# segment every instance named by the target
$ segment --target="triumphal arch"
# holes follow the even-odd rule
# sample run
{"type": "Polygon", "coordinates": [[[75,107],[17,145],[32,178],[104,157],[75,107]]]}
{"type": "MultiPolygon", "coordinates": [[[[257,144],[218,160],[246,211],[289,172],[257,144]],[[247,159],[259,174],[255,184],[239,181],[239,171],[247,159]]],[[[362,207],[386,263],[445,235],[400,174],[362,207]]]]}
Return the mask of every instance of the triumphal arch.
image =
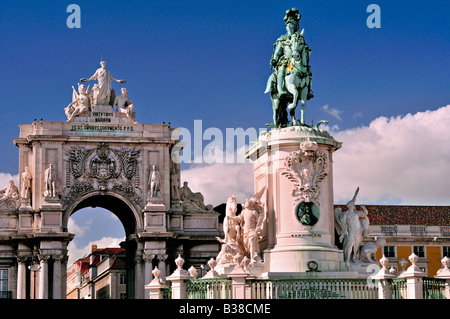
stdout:
{"type": "Polygon", "coordinates": [[[12,181],[0,193],[0,267],[8,269],[8,288],[12,298],[65,298],[66,292],[67,246],[75,235],[68,232],[69,217],[77,211],[86,207],[102,207],[109,210],[119,218],[125,228],[126,238],[122,244],[127,253],[127,286],[129,298],[145,298],[144,287],[151,279],[151,270],[157,265],[164,276],[180,253],[192,266],[199,266],[218,253],[219,246],[215,237],[220,235],[218,217],[211,205],[205,205],[202,194],[191,190],[186,182],[180,187],[180,166],[176,159],[180,151],[174,128],[167,124],[140,124],[137,120],[134,102],[129,99],[127,89],[122,86],[116,95],[111,82],[125,83],[127,81],[115,79],[106,68],[106,62],[102,61],[101,66],[90,78],[82,78],[73,92],[70,104],[64,110],[67,122],[47,121],[36,121],[31,124],[20,125],[20,136],[13,140],[19,151],[19,186],[12,181]]]}

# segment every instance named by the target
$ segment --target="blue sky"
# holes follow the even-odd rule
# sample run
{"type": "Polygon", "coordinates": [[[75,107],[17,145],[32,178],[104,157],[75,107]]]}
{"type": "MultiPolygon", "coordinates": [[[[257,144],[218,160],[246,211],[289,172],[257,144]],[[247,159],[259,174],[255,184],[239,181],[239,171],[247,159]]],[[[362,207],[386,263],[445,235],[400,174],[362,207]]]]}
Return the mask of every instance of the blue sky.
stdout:
{"type": "MultiPolygon", "coordinates": [[[[348,133],[359,128],[370,128],[374,120],[436,111],[450,103],[450,48],[449,1],[352,0],[342,1],[107,1],[54,1],[1,1],[0,6],[0,81],[3,91],[3,115],[0,119],[1,135],[0,148],[5,155],[0,164],[0,173],[18,174],[18,151],[11,140],[19,134],[19,124],[30,124],[35,119],[65,121],[64,108],[71,100],[72,85],[76,86],[80,78],[91,76],[98,67],[102,56],[108,63],[107,67],[116,78],[125,79],[130,98],[134,100],[138,121],[144,123],[172,122],[172,126],[192,129],[195,118],[203,120],[203,126],[224,129],[228,127],[259,128],[272,120],[270,97],[263,94],[267,79],[271,72],[269,65],[274,42],[285,31],[283,18],[287,9],[298,7],[302,15],[301,28],[305,28],[305,40],[313,50],[310,60],[313,76],[312,88],[316,97],[307,103],[306,122],[328,119],[331,126],[348,133]],[[69,29],[66,25],[67,5],[77,3],[81,9],[81,29],[69,29]],[[366,7],[373,2],[381,7],[381,29],[368,29],[366,7]]],[[[121,85],[113,82],[116,91],[121,85]]]]}
{"type": "Polygon", "coordinates": [[[4,95],[4,113],[0,120],[2,130],[1,149],[11,155],[0,163],[0,172],[17,173],[18,155],[11,138],[18,136],[18,125],[38,119],[65,121],[63,109],[71,100],[71,85],[76,85],[80,78],[91,76],[99,66],[102,52],[112,74],[117,78],[125,78],[130,96],[135,102],[138,120],[142,122],[171,122],[173,126],[192,128],[194,119],[203,119],[203,127],[263,127],[272,117],[269,97],[263,94],[270,71],[269,64],[274,41],[285,32],[283,18],[286,10],[296,5],[302,13],[301,27],[305,29],[305,39],[312,49],[310,62],[313,73],[313,90],[316,96],[307,105],[306,121],[326,119],[343,129],[367,124],[378,116],[393,116],[440,107],[448,102],[450,77],[450,28],[448,21],[450,2],[444,1],[298,1],[72,1],[2,1],[0,5],[0,40],[2,51],[0,74],[4,95]],[[381,29],[369,29],[366,25],[367,5],[376,2],[381,8],[381,29]],[[72,2],[81,7],[81,29],[68,29],[66,8],[72,2]],[[340,121],[323,111],[323,105],[342,111],[340,121]]]}

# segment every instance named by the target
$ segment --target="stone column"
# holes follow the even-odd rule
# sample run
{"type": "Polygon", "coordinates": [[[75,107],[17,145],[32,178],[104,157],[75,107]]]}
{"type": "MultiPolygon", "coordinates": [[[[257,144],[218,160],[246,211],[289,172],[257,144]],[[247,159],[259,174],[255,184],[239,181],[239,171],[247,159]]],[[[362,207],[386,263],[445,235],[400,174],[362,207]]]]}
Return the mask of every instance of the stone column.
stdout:
{"type": "Polygon", "coordinates": [[[61,266],[62,282],[61,286],[62,292],[62,299],[66,299],[67,295],[67,269],[68,255],[66,254],[62,255],[64,256],[61,261],[61,266]]]}
{"type": "Polygon", "coordinates": [[[48,261],[50,257],[50,255],[39,255],[40,265],[39,287],[39,299],[48,299],[48,261]]]}
{"type": "MultiPolygon", "coordinates": [[[[64,256],[65,255],[53,255],[54,264],[53,271],[53,299],[65,299],[63,297],[62,282],[63,278],[62,269],[62,263],[64,256]]],[[[65,297],[65,292],[64,295],[65,297]]]]}
{"type": "Polygon", "coordinates": [[[28,257],[24,256],[18,256],[17,259],[18,264],[17,277],[17,299],[25,299],[26,297],[26,263],[28,259],[28,257]]]}
{"type": "Polygon", "coordinates": [[[158,262],[158,268],[160,271],[160,275],[163,281],[165,281],[166,277],[166,262],[165,262],[168,257],[168,255],[166,254],[160,254],[156,255],[158,262]]]}
{"type": "Polygon", "coordinates": [[[135,299],[144,299],[144,287],[145,285],[143,276],[142,271],[143,264],[142,263],[143,259],[141,254],[136,254],[134,259],[135,265],[135,299]]]}
{"type": "Polygon", "coordinates": [[[30,295],[31,299],[38,299],[39,297],[38,292],[39,294],[39,287],[40,269],[39,260],[37,256],[33,256],[31,259],[31,265],[29,266],[30,272],[30,295]]]}

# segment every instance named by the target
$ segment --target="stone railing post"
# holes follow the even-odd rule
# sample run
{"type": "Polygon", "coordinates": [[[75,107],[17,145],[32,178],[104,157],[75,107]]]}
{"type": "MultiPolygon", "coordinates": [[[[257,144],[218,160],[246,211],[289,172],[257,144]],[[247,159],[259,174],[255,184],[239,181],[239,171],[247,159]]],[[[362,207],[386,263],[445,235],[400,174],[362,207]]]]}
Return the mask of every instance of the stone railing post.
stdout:
{"type": "Polygon", "coordinates": [[[423,299],[423,279],[426,275],[416,264],[418,260],[418,256],[413,253],[413,254],[409,256],[409,259],[412,264],[408,269],[399,275],[399,278],[406,278],[407,282],[407,299],[423,299]]]}
{"type": "Polygon", "coordinates": [[[446,279],[445,288],[445,295],[446,299],[450,299],[450,268],[449,270],[450,264],[450,260],[449,258],[445,256],[441,261],[443,268],[438,270],[437,274],[436,274],[435,278],[446,279]]]}
{"type": "Polygon", "coordinates": [[[190,279],[192,278],[187,271],[182,268],[182,267],[184,263],[184,259],[179,255],[175,262],[178,268],[174,271],[174,273],[168,277],[166,277],[166,279],[172,282],[172,299],[185,299],[187,298],[186,291],[186,285],[185,280],[190,279]]]}
{"type": "Polygon", "coordinates": [[[145,289],[149,291],[149,299],[163,299],[163,292],[162,290],[168,286],[164,285],[159,276],[161,272],[156,266],[152,272],[154,278],[150,283],[145,286],[145,289]]]}
{"type": "Polygon", "coordinates": [[[227,275],[232,279],[232,299],[251,299],[251,288],[248,284],[247,280],[253,278],[250,274],[243,269],[241,265],[234,266],[234,270],[227,275]]]}
{"type": "Polygon", "coordinates": [[[394,274],[390,273],[390,272],[387,267],[389,260],[383,254],[383,256],[379,261],[382,267],[379,272],[375,275],[370,278],[375,279],[378,285],[378,299],[391,299],[392,297],[391,291],[389,283],[389,279],[396,277],[394,274]]]}

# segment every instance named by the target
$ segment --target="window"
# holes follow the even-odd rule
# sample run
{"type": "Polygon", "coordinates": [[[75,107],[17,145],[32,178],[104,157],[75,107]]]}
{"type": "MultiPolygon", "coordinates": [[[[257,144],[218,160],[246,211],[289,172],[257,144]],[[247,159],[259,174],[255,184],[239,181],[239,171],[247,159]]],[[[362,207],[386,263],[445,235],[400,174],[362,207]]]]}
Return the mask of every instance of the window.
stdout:
{"type": "Polygon", "coordinates": [[[0,269],[0,299],[5,298],[7,298],[8,294],[8,269],[0,269]]]}
{"type": "Polygon", "coordinates": [[[384,246],[384,256],[388,258],[395,258],[395,246],[384,246]]]}
{"type": "Polygon", "coordinates": [[[443,246],[443,257],[450,257],[450,246],[443,246]]]}
{"type": "Polygon", "coordinates": [[[119,299],[127,299],[127,294],[125,293],[120,293],[119,295],[119,299]]]}
{"type": "Polygon", "coordinates": [[[126,275],[125,273],[121,273],[119,277],[119,284],[126,284],[126,275]]]}
{"type": "Polygon", "coordinates": [[[425,257],[425,253],[424,246],[414,246],[413,249],[414,254],[418,256],[419,257],[425,257]]]}

